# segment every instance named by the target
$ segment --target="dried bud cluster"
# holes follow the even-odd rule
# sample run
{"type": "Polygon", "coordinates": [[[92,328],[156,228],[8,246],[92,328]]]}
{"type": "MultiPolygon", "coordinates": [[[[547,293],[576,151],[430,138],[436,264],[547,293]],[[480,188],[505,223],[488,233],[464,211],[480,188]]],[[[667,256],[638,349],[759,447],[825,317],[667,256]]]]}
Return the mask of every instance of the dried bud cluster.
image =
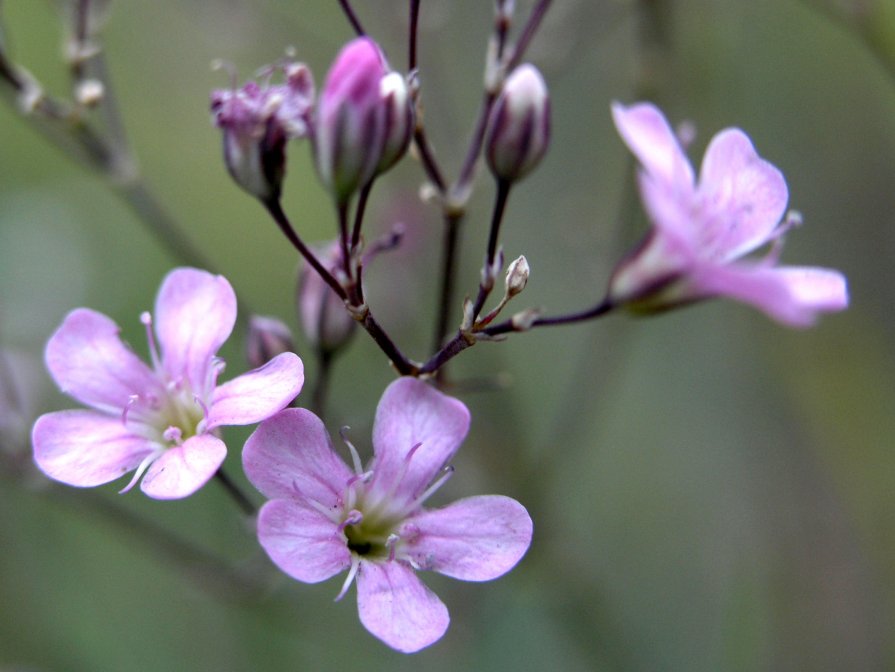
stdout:
{"type": "Polygon", "coordinates": [[[289,63],[281,67],[286,80],[284,84],[272,85],[268,82],[261,84],[250,81],[239,89],[213,91],[211,98],[211,107],[215,124],[223,130],[223,148],[226,167],[236,183],[251,194],[262,200],[279,198],[285,169],[285,146],[288,139],[307,136],[308,132],[308,116],[314,97],[313,77],[307,67],[299,63],[289,63]]]}

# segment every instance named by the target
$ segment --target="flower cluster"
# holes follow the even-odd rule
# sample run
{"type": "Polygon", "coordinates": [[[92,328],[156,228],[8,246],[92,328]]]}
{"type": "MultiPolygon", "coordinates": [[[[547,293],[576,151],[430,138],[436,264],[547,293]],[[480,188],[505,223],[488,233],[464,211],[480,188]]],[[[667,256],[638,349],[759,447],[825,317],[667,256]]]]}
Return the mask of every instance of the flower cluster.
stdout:
{"type": "MultiPolygon", "coordinates": [[[[267,69],[259,81],[212,93],[210,110],[222,132],[225,166],[238,185],[259,200],[306,262],[299,281],[296,310],[321,376],[311,406],[322,415],[330,362],[359,328],[364,328],[402,376],[384,390],[374,420],[371,461],[365,467],[352,444],[350,466],[334,450],[322,419],[305,408],[288,408],[304,384],[303,362],[293,352],[290,328],[276,318],[254,316],[249,322],[246,356],[256,369],[218,385],[224,364],[216,353],[233,331],[237,307],[234,291],[225,278],[192,268],[175,269],[162,281],[153,312],[140,316],[149,340],[150,365],[143,362],[122,340],[112,319],[86,307],[72,311],[48,341],[45,363],[59,388],[89,408],[41,415],[32,428],[34,461],[49,478],[78,487],[101,486],[134,471],[122,493],[137,485],[152,499],[177,499],[193,494],[220,471],[227,453],[220,427],[261,423],[245,443],[241,460],[247,478],[267,499],[257,516],[257,540],[277,567],[300,582],[317,583],[347,571],[339,599],[356,583],[359,618],[368,631],[398,652],[416,652],[441,639],[450,624],[447,607],[415,574],[426,569],[466,581],[489,581],[513,569],[531,545],[533,525],[527,510],[515,499],[494,495],[470,497],[433,510],[423,506],[452,474],[451,461],[470,429],[467,406],[431,385],[451,358],[480,340],[496,340],[510,332],[593,319],[621,307],[648,314],[712,297],[726,296],[754,306],[784,325],[805,328],[821,313],[841,310],[849,304],[845,277],[835,269],[777,266],[784,235],[797,218],[785,216],[789,193],[781,171],[760,157],[743,130],[723,129],[709,142],[698,177],[663,114],[650,103],[611,106],[616,129],[639,163],[638,185],[652,228],[640,245],[614,267],[605,296],[592,308],[548,319],[531,307],[500,323],[497,318],[506,304],[524,290],[530,278],[529,258],[521,254],[505,268],[504,297],[488,311],[490,296],[506,260],[499,236],[511,188],[539,165],[550,144],[551,101],[542,73],[521,58],[549,3],[539,3],[513,49],[507,42],[513,3],[499,2],[482,107],[464,164],[455,183],[445,178],[429,145],[418,106],[419,86],[414,39],[406,76],[391,69],[378,43],[363,35],[347,43],[333,61],[318,97],[310,69],[290,59],[267,69]],[[403,157],[414,139],[428,183],[422,192],[441,207],[445,229],[435,352],[420,363],[405,356],[374,317],[365,293],[363,270],[374,254],[398,243],[366,244],[361,226],[374,181],[403,157]],[[318,177],[331,197],[338,223],[338,239],[324,246],[306,245],[280,204],[289,139],[308,138],[318,177]],[[447,320],[458,312],[452,302],[459,225],[466,215],[477,162],[483,159],[495,180],[495,199],[477,297],[464,300],[461,318],[453,336],[447,320]]],[[[237,497],[250,513],[253,505],[239,492],[237,497]]]]}

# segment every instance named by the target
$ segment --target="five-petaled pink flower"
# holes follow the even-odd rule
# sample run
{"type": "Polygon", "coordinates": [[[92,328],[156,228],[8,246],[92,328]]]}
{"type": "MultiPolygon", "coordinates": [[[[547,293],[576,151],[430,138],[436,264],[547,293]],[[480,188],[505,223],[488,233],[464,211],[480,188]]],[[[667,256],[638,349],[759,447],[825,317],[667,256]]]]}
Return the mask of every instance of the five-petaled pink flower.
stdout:
{"type": "Polygon", "coordinates": [[[87,487],[107,483],[135,469],[136,473],[123,492],[129,490],[145,471],[140,487],[146,495],[159,499],[183,498],[195,492],[215,474],[226,456],[226,446],[213,430],[221,426],[250,424],[264,420],[286,406],[300,391],[303,381],[303,362],[293,353],[283,353],[262,367],[218,386],[216,382],[224,362],[214,355],[231,333],[236,317],[236,296],[225,278],[195,269],[182,268],[171,271],[162,284],[155,304],[155,328],[161,352],[155,346],[148,312],[141,317],[149,336],[152,367],[146,365],[120,339],[118,326],[106,315],[82,307],[71,312],[51,338],[46,349],[46,364],[60,389],[94,410],[69,410],[45,414],[36,421],[32,434],[35,462],[51,478],[75,486],[87,487]]]}
{"type": "Polygon", "coordinates": [[[340,598],[356,576],[360,620],[371,633],[395,649],[410,654],[438,641],[450,622],[446,606],[416,576],[413,570],[431,570],[463,580],[484,581],[500,576],[516,565],[530,545],[533,524],[526,510],[515,500],[501,496],[470,497],[433,511],[421,506],[452,472],[446,466],[467,434],[470,414],[464,405],[414,378],[400,378],[387,388],[378,406],[373,433],[374,458],[366,471],[352,447],[353,470],[335,454],[322,421],[304,409],[287,409],[261,424],[248,440],[243,451],[244,470],[251,481],[270,501],[263,506],[258,517],[258,539],[275,564],[297,580],[315,584],[348,569],[340,598]]]}
{"type": "Polygon", "coordinates": [[[821,268],[775,266],[789,220],[782,220],[788,198],[787,186],[780,171],[759,157],[748,137],[739,128],[724,129],[712,139],[704,156],[698,182],[690,164],[663,114],[652,104],[642,103],[626,107],[616,103],[611,110],[621,137],[640,162],[639,185],[645,207],[654,227],[641,246],[614,270],[607,299],[612,304],[629,304],[633,309],[655,310],[714,296],[726,296],[753,305],[781,323],[798,328],[811,325],[819,312],[841,310],[848,305],[846,282],[841,272],[821,268]],[[742,258],[771,242],[770,252],[762,259],[742,258]]]}

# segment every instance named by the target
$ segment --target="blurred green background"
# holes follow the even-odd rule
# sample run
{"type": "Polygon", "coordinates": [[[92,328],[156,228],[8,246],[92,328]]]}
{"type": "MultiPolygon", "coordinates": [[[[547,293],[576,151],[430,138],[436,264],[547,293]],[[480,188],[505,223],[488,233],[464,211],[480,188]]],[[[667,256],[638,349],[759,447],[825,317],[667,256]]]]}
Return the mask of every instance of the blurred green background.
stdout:
{"type": "MultiPolygon", "coordinates": [[[[516,306],[538,305],[553,313],[579,309],[598,300],[614,262],[646,227],[631,193],[633,167],[612,127],[608,104],[647,95],[661,103],[672,122],[693,121],[699,133],[690,154],[697,159],[713,133],[730,124],[744,127],[763,156],[783,170],[805,225],[789,234],[784,262],[840,268],[849,278],[852,307],[806,332],[788,331],[747,307],[718,301],[644,320],[615,316],[591,325],[544,330],[476,347],[454,361],[455,379],[502,376],[507,389],[461,393],[473,414],[473,427],[439,502],[490,491],[523,501],[536,524],[533,546],[517,569],[495,582],[475,586],[427,574],[423,578],[449,606],[453,622],[443,641],[412,657],[391,652],[358,623],[353,594],[333,605],[340,581],[307,587],[273,570],[231,501],[214,483],[184,502],[153,502],[137,491],[119,497],[120,483],[85,492],[52,484],[29,466],[28,426],[39,413],[74,405],[55,390],[42,365],[42,346],[68,310],[84,304],[113,316],[140,354],[146,351],[138,314],[151,306],[161,277],[178,264],[97,175],[72,162],[37,134],[10,105],[0,107],[0,348],[20,402],[0,416],[5,465],[0,492],[0,670],[883,670],[895,668],[895,348],[895,48],[892,1],[719,0],[556,2],[528,55],[544,71],[553,99],[554,139],[545,163],[512,194],[502,242],[509,258],[524,252],[532,267],[531,281],[516,306]]],[[[322,83],[328,63],[351,33],[335,2],[271,0],[119,0],[103,35],[114,87],[145,179],[203,254],[227,276],[246,305],[294,324],[295,255],[255,202],[232,184],[221,162],[219,132],[209,124],[208,93],[228,82],[208,67],[214,57],[233,62],[244,78],[292,45],[322,83]]],[[[420,170],[407,159],[373,194],[367,237],[403,221],[409,232],[405,247],[368,268],[368,299],[382,322],[411,356],[425,359],[431,336],[440,222],[436,209],[419,204],[420,170]]],[[[420,60],[427,126],[441,164],[455,175],[477,109],[491,2],[423,3],[420,60]]],[[[52,92],[66,96],[59,15],[51,2],[8,0],[2,4],[7,49],[52,92]]],[[[392,375],[381,353],[361,334],[339,364],[333,384],[329,426],[351,425],[354,442],[365,455],[375,404],[392,375]]],[[[291,146],[285,205],[307,241],[334,236],[334,218],[312,172],[307,145],[291,146]]],[[[357,13],[399,68],[405,63],[406,2],[357,1],[357,13]]],[[[476,288],[493,190],[483,170],[463,236],[462,293],[476,288]]],[[[245,370],[240,332],[224,350],[229,377],[245,370]]],[[[239,449],[248,431],[231,431],[227,466],[240,482],[239,449]]],[[[310,377],[314,360],[299,339],[310,377]]],[[[532,3],[518,2],[520,21],[532,3]]]]}

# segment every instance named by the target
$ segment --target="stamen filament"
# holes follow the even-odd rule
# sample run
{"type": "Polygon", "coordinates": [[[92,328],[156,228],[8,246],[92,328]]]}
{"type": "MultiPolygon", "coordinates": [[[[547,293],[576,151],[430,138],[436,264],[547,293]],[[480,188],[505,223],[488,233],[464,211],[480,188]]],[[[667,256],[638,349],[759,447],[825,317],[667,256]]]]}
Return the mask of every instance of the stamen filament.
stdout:
{"type": "Polygon", "coordinates": [[[140,320],[146,329],[150,356],[154,370],[158,372],[162,371],[161,367],[160,358],[155,339],[154,332],[152,328],[152,319],[151,314],[147,311],[143,311],[140,316],[140,320]]]}
{"type": "Polygon", "coordinates": [[[334,600],[337,602],[343,598],[355,577],[359,569],[360,559],[356,556],[352,555],[351,564],[348,573],[340,591],[334,600]]]}
{"type": "Polygon", "coordinates": [[[441,476],[426,489],[421,495],[414,499],[410,507],[410,511],[419,506],[446,483],[454,473],[454,467],[449,465],[444,468],[441,476]]]}

